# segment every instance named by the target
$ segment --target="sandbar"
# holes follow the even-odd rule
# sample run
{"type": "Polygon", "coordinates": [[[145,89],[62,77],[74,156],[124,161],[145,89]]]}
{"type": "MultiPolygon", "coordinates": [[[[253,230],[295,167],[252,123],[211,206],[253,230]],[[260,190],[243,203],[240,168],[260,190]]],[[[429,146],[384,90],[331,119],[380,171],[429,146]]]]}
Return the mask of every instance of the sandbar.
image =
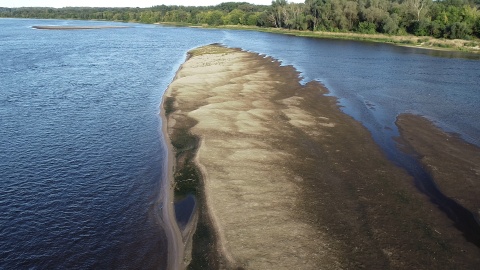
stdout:
{"type": "Polygon", "coordinates": [[[464,239],[459,231],[452,226],[452,221],[415,188],[411,176],[387,160],[366,129],[352,118],[340,111],[336,98],[324,95],[329,91],[317,81],[301,85],[298,71],[269,57],[216,45],[210,45],[190,51],[188,58],[165,93],[162,112],[167,120],[165,134],[170,143],[169,156],[175,157],[170,175],[171,187],[183,195],[182,188],[198,197],[198,222],[192,239],[184,239],[184,245],[192,248],[185,251],[185,264],[195,268],[222,269],[412,269],[472,269],[480,265],[480,253],[478,248],[464,239]]]}
{"type": "Polygon", "coordinates": [[[397,119],[397,123],[404,143],[409,146],[418,156],[421,162],[428,170],[434,179],[435,182],[446,196],[455,200],[462,205],[475,215],[480,223],[480,147],[466,142],[457,135],[444,132],[425,117],[411,114],[401,114],[397,119]]]}

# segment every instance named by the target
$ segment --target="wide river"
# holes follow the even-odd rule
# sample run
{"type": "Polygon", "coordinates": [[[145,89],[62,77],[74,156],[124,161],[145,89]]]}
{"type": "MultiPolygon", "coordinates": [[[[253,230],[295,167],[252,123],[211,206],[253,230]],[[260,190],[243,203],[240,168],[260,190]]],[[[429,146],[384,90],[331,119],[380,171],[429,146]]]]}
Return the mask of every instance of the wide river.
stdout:
{"type": "Polygon", "coordinates": [[[401,156],[392,137],[399,135],[393,121],[400,112],[412,112],[426,116],[447,131],[458,133],[469,142],[480,145],[480,55],[433,51],[380,44],[346,41],[311,39],[256,32],[181,28],[134,24],[108,23],[114,25],[126,25],[132,28],[71,31],[34,30],[32,25],[103,25],[107,23],[52,20],[0,19],[0,269],[61,269],[84,268],[161,269],[165,267],[167,246],[161,221],[161,192],[166,154],[160,129],[162,124],[158,114],[163,92],[171,81],[189,49],[212,43],[219,43],[274,57],[286,65],[292,65],[300,72],[304,82],[315,80],[322,81],[338,99],[344,111],[365,125],[391,160],[401,165],[401,156]]]}

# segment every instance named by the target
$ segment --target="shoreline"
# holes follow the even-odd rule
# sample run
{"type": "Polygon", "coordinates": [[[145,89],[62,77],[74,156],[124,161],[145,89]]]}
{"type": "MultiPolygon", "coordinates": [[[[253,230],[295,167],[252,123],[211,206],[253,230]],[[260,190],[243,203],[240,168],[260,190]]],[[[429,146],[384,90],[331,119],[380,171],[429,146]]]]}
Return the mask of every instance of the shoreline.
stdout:
{"type": "Polygon", "coordinates": [[[324,96],[329,91],[315,81],[300,86],[298,74],[291,66],[282,67],[276,60],[239,50],[210,45],[193,50],[167,90],[162,105],[162,111],[167,117],[167,134],[177,140],[179,134],[189,134],[198,138],[193,159],[201,178],[199,193],[206,198],[200,200],[198,209],[207,208],[207,220],[201,226],[209,226],[213,233],[209,239],[216,239],[215,243],[198,241],[196,231],[193,240],[193,254],[200,249],[217,259],[215,268],[268,268],[290,269],[301,264],[304,269],[317,269],[321,266],[333,269],[344,268],[410,268],[454,266],[460,268],[467,268],[480,263],[478,248],[466,241],[452,225],[451,221],[414,188],[412,178],[388,161],[363,126],[339,110],[336,98],[324,96]]]}
{"type": "Polygon", "coordinates": [[[165,163],[167,169],[165,181],[162,185],[162,194],[161,198],[162,202],[162,218],[166,233],[168,245],[168,250],[167,269],[184,269],[185,267],[182,263],[185,249],[180,246],[183,241],[176,220],[174,208],[174,198],[172,184],[174,182],[173,175],[175,160],[172,154],[174,153],[172,147],[171,141],[167,131],[167,117],[164,111],[164,100],[162,100],[160,118],[161,116],[162,126],[161,130],[164,140],[164,146],[167,151],[167,159],[165,163]]]}
{"type": "MultiPolygon", "coordinates": [[[[173,260],[173,263],[168,265],[168,269],[186,269],[191,263],[203,269],[219,269],[221,264],[225,268],[226,260],[217,250],[217,243],[221,243],[216,233],[216,227],[212,221],[208,211],[205,197],[201,195],[204,191],[201,182],[205,177],[198,159],[197,152],[199,140],[192,144],[185,138],[186,143],[182,141],[185,137],[191,137],[186,129],[174,134],[171,127],[175,125],[176,120],[170,116],[175,111],[173,101],[170,96],[171,90],[171,84],[177,79],[182,67],[180,67],[171,83],[164,93],[161,105],[162,132],[168,151],[168,168],[167,186],[169,187],[168,200],[172,207],[165,213],[169,216],[171,221],[170,226],[174,227],[176,235],[171,239],[178,244],[173,244],[171,250],[169,245],[169,262],[173,260]],[[173,206],[178,200],[182,200],[186,196],[193,196],[196,202],[192,214],[183,231],[179,230],[173,206]],[[185,159],[185,154],[193,156],[193,165],[196,167],[193,175],[189,172],[186,173],[181,170],[186,166],[185,159]],[[189,178],[196,178],[193,188],[191,183],[180,183],[185,180],[192,180],[189,178]],[[193,244],[202,246],[194,248],[193,244]],[[205,243],[207,241],[216,243],[205,243]]],[[[188,52],[185,62],[192,57],[191,52],[188,52]]]]}
{"type": "MultiPolygon", "coordinates": [[[[366,34],[351,32],[337,32],[315,31],[297,30],[274,28],[266,28],[250,26],[227,25],[217,26],[199,25],[184,23],[159,22],[153,24],[158,25],[196,28],[217,29],[240,30],[264,32],[269,33],[289,35],[301,37],[307,37],[320,39],[324,38],[378,43],[389,44],[397,46],[422,49],[436,51],[444,51],[469,53],[475,55],[480,54],[480,40],[440,39],[429,36],[419,36],[407,35],[403,36],[389,35],[379,33],[373,34],[366,34]]],[[[32,28],[42,30],[88,30],[97,29],[120,28],[131,28],[127,26],[38,26],[32,26],[32,28]]],[[[124,21],[115,21],[119,23],[124,21]]],[[[132,23],[140,23],[138,22],[129,22],[132,23]]]]}
{"type": "Polygon", "coordinates": [[[315,31],[296,30],[276,28],[267,28],[248,26],[229,25],[221,26],[213,26],[173,23],[164,22],[160,23],[155,23],[159,25],[196,28],[219,29],[254,31],[303,37],[307,37],[321,39],[334,39],[369,42],[388,44],[402,47],[422,49],[436,51],[459,52],[470,53],[477,56],[480,52],[480,40],[475,41],[455,39],[439,39],[429,36],[418,36],[408,35],[402,36],[388,35],[379,33],[373,34],[366,34],[351,32],[337,32],[315,31]],[[475,46],[467,46],[467,44],[475,44],[475,46]]]}

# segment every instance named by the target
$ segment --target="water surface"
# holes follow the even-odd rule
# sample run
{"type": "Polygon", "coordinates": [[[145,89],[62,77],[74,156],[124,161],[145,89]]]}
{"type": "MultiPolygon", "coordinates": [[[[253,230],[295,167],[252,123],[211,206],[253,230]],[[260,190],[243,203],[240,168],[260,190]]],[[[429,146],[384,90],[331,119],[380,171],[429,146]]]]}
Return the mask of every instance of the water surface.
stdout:
{"type": "Polygon", "coordinates": [[[160,131],[159,106],[163,94],[189,49],[216,42],[271,56],[300,70],[304,82],[318,80],[325,84],[340,101],[344,111],[363,123],[393,161],[399,158],[392,137],[398,135],[394,123],[397,113],[413,112],[427,116],[446,130],[458,133],[470,142],[480,145],[480,65],[477,57],[459,53],[437,52],[370,43],[303,38],[255,32],[182,28],[132,24],[108,23],[114,25],[127,25],[133,28],[74,31],[32,30],[31,25],[104,25],[106,22],[85,22],[49,20],[0,19],[0,46],[0,193],[0,269],[36,268],[98,268],[153,269],[165,267],[167,247],[161,223],[159,196],[165,174],[165,152],[160,131]]]}

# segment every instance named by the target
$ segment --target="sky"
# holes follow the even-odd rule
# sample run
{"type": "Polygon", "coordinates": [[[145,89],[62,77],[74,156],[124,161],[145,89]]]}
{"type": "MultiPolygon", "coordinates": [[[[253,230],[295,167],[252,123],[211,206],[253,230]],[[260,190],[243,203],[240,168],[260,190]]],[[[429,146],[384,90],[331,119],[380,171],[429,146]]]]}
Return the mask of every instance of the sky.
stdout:
{"type": "MultiPolygon", "coordinates": [[[[148,7],[165,4],[166,5],[198,6],[216,5],[225,2],[232,2],[237,0],[0,0],[0,7],[53,7],[58,8],[70,6],[81,7],[89,6],[90,7],[148,7]]],[[[240,0],[236,2],[247,2],[259,5],[270,5],[273,0],[240,0]]],[[[305,0],[291,0],[290,2],[303,3],[305,0]]]]}

